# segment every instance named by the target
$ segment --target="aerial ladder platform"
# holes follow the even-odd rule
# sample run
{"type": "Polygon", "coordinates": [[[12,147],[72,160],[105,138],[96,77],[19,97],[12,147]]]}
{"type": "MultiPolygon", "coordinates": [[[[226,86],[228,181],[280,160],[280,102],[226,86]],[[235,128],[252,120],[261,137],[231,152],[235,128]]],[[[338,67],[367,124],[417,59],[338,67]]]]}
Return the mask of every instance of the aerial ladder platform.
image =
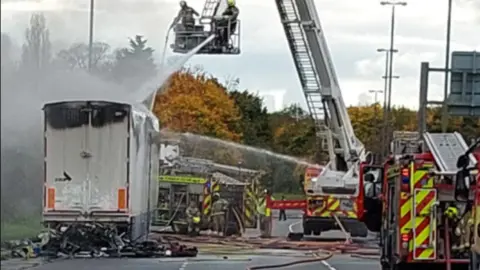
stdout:
{"type": "Polygon", "coordinates": [[[363,144],[359,141],[354,133],[345,103],[343,99],[338,80],[316,8],[313,0],[275,0],[294,63],[298,74],[309,111],[315,122],[318,136],[327,142],[329,158],[329,162],[316,181],[312,181],[312,188],[306,190],[307,195],[320,195],[325,187],[337,189],[337,190],[354,187],[357,191],[359,187],[359,162],[366,159],[366,153],[363,144]]]}
{"type": "Polygon", "coordinates": [[[295,8],[294,0],[286,0],[282,1],[276,1],[277,8],[278,8],[281,20],[287,39],[300,81],[309,111],[314,120],[318,132],[322,135],[321,132],[326,130],[324,108],[322,98],[320,91],[321,87],[318,74],[316,70],[313,56],[310,52],[310,50],[306,35],[302,28],[305,24],[301,19],[295,8]]]}
{"type": "MultiPolygon", "coordinates": [[[[457,161],[458,157],[462,155],[467,151],[469,147],[463,138],[461,134],[457,132],[449,133],[435,133],[425,132],[423,135],[424,140],[426,145],[432,154],[434,158],[437,165],[438,170],[443,173],[452,172],[457,172],[457,161]]],[[[471,164],[476,164],[476,161],[472,154],[470,157],[471,164]]]]}

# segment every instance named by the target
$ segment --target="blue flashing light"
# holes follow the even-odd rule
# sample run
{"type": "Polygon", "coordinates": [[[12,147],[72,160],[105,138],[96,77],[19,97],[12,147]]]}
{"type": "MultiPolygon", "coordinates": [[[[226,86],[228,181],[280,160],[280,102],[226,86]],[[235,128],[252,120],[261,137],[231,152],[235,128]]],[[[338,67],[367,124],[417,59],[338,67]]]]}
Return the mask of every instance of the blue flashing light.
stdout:
{"type": "Polygon", "coordinates": [[[402,183],[405,184],[409,184],[410,177],[409,176],[409,170],[407,168],[403,168],[405,169],[402,169],[401,175],[402,183]]]}

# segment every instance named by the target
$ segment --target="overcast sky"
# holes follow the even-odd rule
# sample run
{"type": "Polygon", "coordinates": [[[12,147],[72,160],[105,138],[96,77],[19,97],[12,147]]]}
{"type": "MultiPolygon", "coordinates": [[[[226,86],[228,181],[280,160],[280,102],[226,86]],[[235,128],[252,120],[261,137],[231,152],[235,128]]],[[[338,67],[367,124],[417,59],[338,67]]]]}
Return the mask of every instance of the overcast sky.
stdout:
{"type": "MultiPolygon", "coordinates": [[[[205,70],[220,78],[235,76],[240,79],[240,87],[254,92],[283,96],[283,101],[278,97],[275,103],[272,98],[267,98],[269,110],[280,109],[282,103],[304,103],[303,96],[276,8],[273,0],[237,0],[242,24],[242,54],[238,56],[195,56],[189,63],[193,65],[202,65],[205,70]]],[[[367,92],[371,89],[383,89],[384,54],[376,52],[377,48],[387,47],[389,43],[390,8],[381,6],[377,0],[315,0],[317,8],[337,72],[345,100],[348,105],[373,102],[373,96],[367,92]]],[[[395,59],[395,74],[402,77],[394,81],[393,103],[414,108],[418,107],[419,70],[421,61],[430,61],[436,68],[444,65],[447,0],[410,0],[407,7],[398,7],[397,18],[396,47],[399,51],[395,59]]],[[[109,43],[113,46],[125,46],[129,36],[141,34],[146,36],[159,57],[163,49],[166,31],[178,9],[178,0],[96,0],[95,39],[109,43]]],[[[24,29],[28,24],[30,13],[35,10],[44,10],[54,46],[59,48],[71,42],[88,41],[88,0],[2,0],[1,21],[1,31],[10,33],[18,44],[22,42],[24,29]]],[[[454,0],[452,36],[452,50],[480,50],[480,0],[454,0]]],[[[442,98],[443,77],[436,74],[431,81],[431,98],[442,98]]],[[[205,1],[191,0],[189,4],[200,12],[205,1]]]]}

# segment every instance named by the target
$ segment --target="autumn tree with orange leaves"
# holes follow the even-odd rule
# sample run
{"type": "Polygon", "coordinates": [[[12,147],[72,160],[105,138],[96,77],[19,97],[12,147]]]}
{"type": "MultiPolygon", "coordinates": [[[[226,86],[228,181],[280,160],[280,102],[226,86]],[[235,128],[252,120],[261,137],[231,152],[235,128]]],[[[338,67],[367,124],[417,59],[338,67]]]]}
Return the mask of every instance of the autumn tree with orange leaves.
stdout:
{"type": "Polygon", "coordinates": [[[173,131],[180,132],[189,132],[237,142],[241,141],[242,135],[238,123],[241,118],[238,109],[235,107],[234,102],[225,89],[217,80],[200,72],[193,73],[188,70],[184,70],[174,74],[162,94],[157,95],[154,109],[154,113],[159,117],[162,128],[167,128],[173,131]]]}

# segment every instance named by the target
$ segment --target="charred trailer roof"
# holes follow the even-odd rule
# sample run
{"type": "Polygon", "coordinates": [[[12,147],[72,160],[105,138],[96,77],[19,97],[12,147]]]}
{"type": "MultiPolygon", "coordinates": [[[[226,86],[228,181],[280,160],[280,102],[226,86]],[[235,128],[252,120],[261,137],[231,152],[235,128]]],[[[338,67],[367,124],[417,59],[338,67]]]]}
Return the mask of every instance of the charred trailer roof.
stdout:
{"type": "Polygon", "coordinates": [[[110,102],[106,101],[68,101],[64,102],[46,103],[43,108],[46,122],[49,126],[55,129],[74,128],[89,124],[90,122],[93,127],[101,127],[111,123],[122,122],[129,114],[131,110],[131,105],[123,103],[110,102]]]}

